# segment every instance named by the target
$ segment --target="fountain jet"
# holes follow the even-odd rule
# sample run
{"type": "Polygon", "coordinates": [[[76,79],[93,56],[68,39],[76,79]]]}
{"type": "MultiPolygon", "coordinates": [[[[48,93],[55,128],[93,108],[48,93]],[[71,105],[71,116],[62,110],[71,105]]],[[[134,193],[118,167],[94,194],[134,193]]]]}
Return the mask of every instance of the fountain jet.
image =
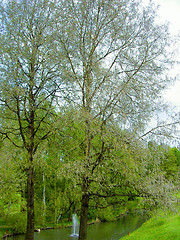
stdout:
{"type": "Polygon", "coordinates": [[[73,221],[72,230],[72,234],[69,236],[74,237],[78,237],[79,236],[78,232],[79,234],[79,224],[78,219],[76,214],[73,214],[72,217],[72,223],[73,221]]]}

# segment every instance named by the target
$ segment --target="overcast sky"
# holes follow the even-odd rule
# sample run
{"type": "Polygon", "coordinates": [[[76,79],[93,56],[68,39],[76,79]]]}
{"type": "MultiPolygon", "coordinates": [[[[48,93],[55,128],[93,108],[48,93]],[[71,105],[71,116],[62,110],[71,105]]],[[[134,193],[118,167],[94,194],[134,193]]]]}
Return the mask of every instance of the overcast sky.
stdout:
{"type": "MultiPolygon", "coordinates": [[[[153,0],[155,3],[160,5],[159,12],[159,14],[161,18],[161,20],[169,21],[170,25],[170,32],[173,34],[179,34],[180,36],[180,0],[153,0]]],[[[174,85],[172,86],[167,90],[165,92],[163,95],[166,101],[168,101],[175,106],[177,106],[179,111],[180,111],[180,75],[174,85]]],[[[175,72],[173,73],[178,73],[180,74],[180,64],[176,64],[178,65],[171,70],[175,72]]],[[[179,53],[176,59],[180,61],[180,39],[177,45],[177,48],[179,48],[179,53]]]]}

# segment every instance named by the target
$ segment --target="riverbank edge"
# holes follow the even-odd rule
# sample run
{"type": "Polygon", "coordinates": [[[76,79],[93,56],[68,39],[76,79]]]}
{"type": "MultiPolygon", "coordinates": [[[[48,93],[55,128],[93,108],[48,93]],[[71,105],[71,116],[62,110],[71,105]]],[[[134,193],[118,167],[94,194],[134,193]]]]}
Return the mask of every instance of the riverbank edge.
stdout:
{"type": "MultiPolygon", "coordinates": [[[[60,226],[46,227],[42,227],[38,229],[34,229],[34,232],[40,232],[42,230],[58,229],[68,228],[72,228],[73,225],[67,225],[65,226],[60,226]]],[[[22,235],[20,234],[15,234],[10,233],[3,235],[4,236],[0,239],[6,239],[7,237],[11,237],[17,235],[22,235]]],[[[96,224],[97,223],[102,222],[98,219],[92,222],[89,222],[88,225],[96,224]]],[[[22,234],[24,234],[23,232],[22,234]]]]}
{"type": "MultiPolygon", "coordinates": [[[[42,231],[44,230],[57,229],[72,228],[73,225],[71,224],[66,223],[68,224],[66,225],[57,226],[47,227],[43,227],[34,229],[34,232],[40,232],[42,229],[42,231]]],[[[17,235],[21,235],[20,233],[16,234],[10,233],[6,233],[8,234],[3,235],[1,239],[5,239],[9,237],[11,237],[17,235]]],[[[103,222],[104,221],[100,221],[97,217],[96,219],[92,221],[92,220],[87,223],[89,225],[91,225],[103,222]]],[[[124,216],[130,213],[129,212],[128,210],[127,212],[123,213],[122,213],[114,218],[116,218],[116,220],[112,220],[114,221],[117,221],[117,219],[124,216]]],[[[22,234],[24,234],[23,232],[22,234]]]]}

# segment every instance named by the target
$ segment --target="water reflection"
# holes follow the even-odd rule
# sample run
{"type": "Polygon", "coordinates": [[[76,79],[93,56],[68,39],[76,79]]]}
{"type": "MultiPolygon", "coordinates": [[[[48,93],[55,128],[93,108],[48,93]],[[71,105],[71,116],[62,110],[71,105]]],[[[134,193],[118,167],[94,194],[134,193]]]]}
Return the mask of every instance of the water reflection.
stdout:
{"type": "Polygon", "coordinates": [[[78,240],[78,236],[74,237],[70,238],[73,240],[78,240]]]}

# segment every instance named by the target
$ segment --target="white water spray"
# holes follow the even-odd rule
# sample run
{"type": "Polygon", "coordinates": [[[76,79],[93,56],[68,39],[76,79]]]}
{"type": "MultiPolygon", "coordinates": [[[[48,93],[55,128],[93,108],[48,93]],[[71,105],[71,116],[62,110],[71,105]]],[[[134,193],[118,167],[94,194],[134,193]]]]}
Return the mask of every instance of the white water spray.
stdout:
{"type": "Polygon", "coordinates": [[[72,217],[73,226],[72,227],[72,234],[69,236],[74,237],[78,237],[79,236],[78,232],[79,234],[79,224],[78,219],[76,214],[73,214],[72,217]]]}

